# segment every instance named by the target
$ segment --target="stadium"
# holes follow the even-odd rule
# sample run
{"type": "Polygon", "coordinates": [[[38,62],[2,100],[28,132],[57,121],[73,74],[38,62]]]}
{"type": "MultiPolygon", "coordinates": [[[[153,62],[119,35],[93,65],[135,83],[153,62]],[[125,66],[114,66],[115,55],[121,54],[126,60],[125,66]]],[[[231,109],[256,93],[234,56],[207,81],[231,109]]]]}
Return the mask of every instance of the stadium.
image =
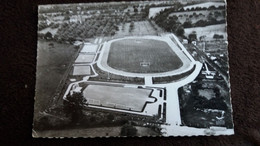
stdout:
{"type": "Polygon", "coordinates": [[[142,36],[128,37],[110,40],[111,41],[104,42],[100,56],[97,62],[98,67],[103,70],[114,74],[126,76],[131,77],[143,77],[147,76],[156,77],[163,77],[168,76],[179,75],[189,71],[194,67],[194,60],[186,50],[182,48],[173,40],[175,36],[171,35],[166,35],[164,36],[142,36]]]}
{"type": "MultiPolygon", "coordinates": [[[[139,114],[148,116],[157,115],[165,115],[165,111],[162,110],[162,105],[166,109],[165,105],[167,93],[165,88],[167,83],[177,83],[182,86],[186,80],[193,81],[189,78],[196,68],[197,63],[178,40],[178,39],[173,33],[160,36],[133,36],[120,38],[109,40],[99,44],[85,44],[79,55],[75,61],[73,75],[87,75],[90,79],[80,81],[72,83],[67,93],[71,93],[69,90],[73,92],[81,92],[86,100],[89,107],[98,108],[105,110],[110,110],[134,114],[139,114]],[[129,78],[140,78],[144,80],[144,83],[140,85],[135,82],[130,82],[129,78]],[[94,71],[96,75],[90,75],[90,70],[94,71]],[[123,82],[115,82],[115,77],[123,82]],[[98,78],[103,80],[91,80],[91,78],[98,78]],[[86,85],[85,87],[80,85],[82,83],[86,85]]],[[[66,99],[66,95],[65,93],[64,99],[66,99]]]]}

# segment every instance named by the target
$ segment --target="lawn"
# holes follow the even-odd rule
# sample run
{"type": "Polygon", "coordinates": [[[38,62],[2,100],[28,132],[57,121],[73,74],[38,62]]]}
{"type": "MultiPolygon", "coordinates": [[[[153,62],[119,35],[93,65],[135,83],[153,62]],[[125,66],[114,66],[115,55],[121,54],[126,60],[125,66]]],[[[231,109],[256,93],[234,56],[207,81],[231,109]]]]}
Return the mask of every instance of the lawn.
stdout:
{"type": "Polygon", "coordinates": [[[35,105],[35,113],[38,113],[40,111],[45,110],[48,106],[52,104],[53,97],[58,86],[59,86],[60,82],[69,66],[70,62],[74,61],[74,57],[77,52],[77,51],[74,47],[74,46],[66,44],[62,44],[50,41],[39,40],[38,43],[38,51],[37,64],[36,85],[36,93],[35,98],[36,96],[35,105]],[[53,43],[54,47],[50,47],[48,44],[53,43]]]}
{"type": "Polygon", "coordinates": [[[108,65],[113,68],[116,69],[129,72],[136,73],[156,73],[165,72],[177,69],[181,67],[183,63],[182,62],[179,57],[175,54],[167,43],[162,41],[147,39],[126,39],[122,40],[116,41],[111,44],[111,46],[108,57],[108,65]]]}
{"type": "Polygon", "coordinates": [[[127,110],[132,109],[130,110],[137,111],[142,111],[147,101],[148,102],[152,102],[156,99],[148,97],[152,91],[147,89],[128,88],[122,87],[117,87],[98,85],[89,85],[83,92],[84,97],[86,98],[89,104],[94,105],[116,108],[127,110]]]}
{"type": "Polygon", "coordinates": [[[198,90],[199,96],[202,96],[208,99],[209,101],[211,98],[215,98],[215,94],[213,90],[214,89],[200,89],[198,90]]]}

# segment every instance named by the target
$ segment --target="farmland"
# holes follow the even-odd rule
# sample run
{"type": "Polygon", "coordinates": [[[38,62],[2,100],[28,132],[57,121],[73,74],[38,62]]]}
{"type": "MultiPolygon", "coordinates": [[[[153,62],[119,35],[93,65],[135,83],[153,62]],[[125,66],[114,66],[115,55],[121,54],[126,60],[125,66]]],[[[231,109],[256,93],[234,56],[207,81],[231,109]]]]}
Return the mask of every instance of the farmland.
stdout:
{"type": "Polygon", "coordinates": [[[186,6],[184,8],[185,10],[190,9],[192,9],[193,7],[193,9],[198,7],[203,8],[208,8],[212,6],[218,7],[221,6],[225,6],[225,3],[221,2],[206,2],[204,3],[198,4],[186,6]]]}
{"type": "Polygon", "coordinates": [[[119,25],[119,29],[116,33],[114,37],[116,38],[121,37],[133,35],[156,35],[159,33],[157,32],[162,32],[163,30],[161,28],[151,25],[152,24],[148,21],[136,21],[138,22],[133,22],[134,24],[133,30],[131,31],[129,31],[130,27],[130,23],[123,23],[119,25]]]}
{"type": "Polygon", "coordinates": [[[108,57],[108,65],[113,68],[124,71],[136,73],[156,73],[169,71],[177,69],[181,67],[183,63],[182,62],[179,57],[175,54],[168,45],[167,43],[160,41],[156,40],[144,39],[123,39],[125,40],[116,41],[111,44],[111,46],[108,57]],[[144,66],[141,65],[144,64],[148,64],[144,66]]]}
{"type": "Polygon", "coordinates": [[[226,24],[217,24],[219,25],[214,25],[203,27],[187,28],[185,30],[185,36],[187,36],[194,31],[197,33],[197,38],[201,37],[202,36],[206,36],[205,40],[213,39],[214,34],[215,34],[223,35],[224,36],[224,40],[228,39],[227,38],[226,29],[226,24]]]}
{"type": "Polygon", "coordinates": [[[211,11],[205,10],[199,10],[195,11],[191,11],[179,12],[175,12],[170,14],[169,17],[174,16],[174,15],[178,17],[178,21],[183,24],[186,21],[191,21],[191,23],[195,23],[200,20],[204,20],[204,21],[208,20],[208,17],[212,17],[216,19],[218,21],[222,20],[223,18],[224,20],[225,15],[225,11],[223,10],[209,10],[211,11]]]}

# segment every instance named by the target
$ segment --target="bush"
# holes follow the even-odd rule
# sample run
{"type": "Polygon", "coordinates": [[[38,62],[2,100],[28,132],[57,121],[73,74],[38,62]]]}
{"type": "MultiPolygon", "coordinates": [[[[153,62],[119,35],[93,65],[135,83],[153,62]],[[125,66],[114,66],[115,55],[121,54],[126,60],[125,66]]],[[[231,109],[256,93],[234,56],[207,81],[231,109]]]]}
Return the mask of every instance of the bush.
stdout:
{"type": "Polygon", "coordinates": [[[189,28],[193,26],[192,25],[191,21],[185,21],[183,24],[184,29],[185,28],[189,28]]]}
{"type": "Polygon", "coordinates": [[[50,33],[49,31],[45,34],[44,38],[47,39],[52,39],[52,33],[50,33]]]}
{"type": "Polygon", "coordinates": [[[137,132],[137,129],[133,126],[129,124],[127,124],[122,127],[120,135],[123,136],[136,136],[137,132]]]}
{"type": "Polygon", "coordinates": [[[180,27],[176,30],[176,34],[179,36],[183,36],[184,34],[184,29],[181,27],[180,27]]]}
{"type": "Polygon", "coordinates": [[[213,38],[217,40],[219,39],[223,39],[225,37],[222,35],[214,34],[213,38]]]}
{"type": "Polygon", "coordinates": [[[63,127],[68,125],[71,122],[69,118],[63,117],[54,116],[50,115],[41,115],[43,116],[38,119],[34,121],[34,129],[39,130],[57,129],[59,129],[63,127]]]}

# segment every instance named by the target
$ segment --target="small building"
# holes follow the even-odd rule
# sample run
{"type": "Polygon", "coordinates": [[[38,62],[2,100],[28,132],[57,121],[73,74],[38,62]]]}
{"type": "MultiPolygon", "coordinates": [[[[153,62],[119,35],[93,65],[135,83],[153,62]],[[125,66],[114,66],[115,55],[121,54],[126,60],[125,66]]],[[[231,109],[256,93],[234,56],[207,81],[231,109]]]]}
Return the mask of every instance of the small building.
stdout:
{"type": "Polygon", "coordinates": [[[182,41],[183,44],[188,44],[188,40],[187,39],[183,39],[183,43],[182,41]]]}
{"type": "Polygon", "coordinates": [[[192,41],[191,43],[196,46],[197,42],[196,41],[192,41]]]}

